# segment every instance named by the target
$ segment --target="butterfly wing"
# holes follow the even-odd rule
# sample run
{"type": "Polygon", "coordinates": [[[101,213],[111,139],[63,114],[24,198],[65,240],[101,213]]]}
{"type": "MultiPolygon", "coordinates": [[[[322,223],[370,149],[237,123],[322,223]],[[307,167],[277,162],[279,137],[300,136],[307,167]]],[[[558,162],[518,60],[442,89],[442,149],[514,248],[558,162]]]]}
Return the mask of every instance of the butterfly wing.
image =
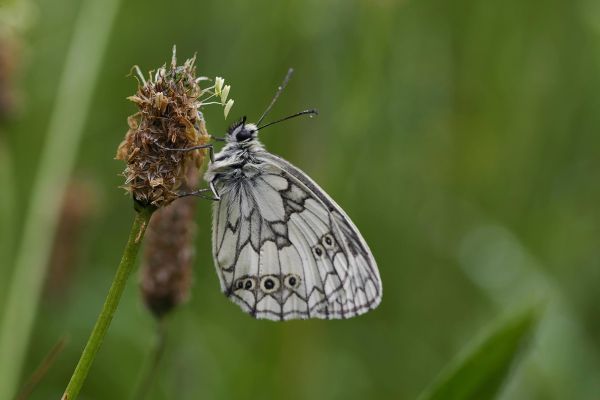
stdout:
{"type": "Polygon", "coordinates": [[[258,164],[245,166],[244,179],[222,182],[217,178],[213,181],[222,199],[214,205],[213,222],[213,253],[223,292],[245,311],[258,318],[277,320],[316,318],[328,319],[349,318],[375,308],[381,300],[382,287],[376,264],[366,243],[355,226],[340,207],[304,173],[281,158],[265,152],[257,158],[258,164]]]}

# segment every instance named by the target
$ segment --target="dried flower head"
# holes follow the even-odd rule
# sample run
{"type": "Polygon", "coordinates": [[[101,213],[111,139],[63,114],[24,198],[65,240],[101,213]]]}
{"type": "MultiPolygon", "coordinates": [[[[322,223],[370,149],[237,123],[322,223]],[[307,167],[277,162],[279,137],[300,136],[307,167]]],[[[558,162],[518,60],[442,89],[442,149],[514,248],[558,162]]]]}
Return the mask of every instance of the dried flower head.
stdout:
{"type": "MultiPolygon", "coordinates": [[[[179,200],[155,212],[146,234],[146,244],[142,263],[140,288],[145,304],[155,317],[160,318],[170,311],[176,306],[187,300],[192,280],[192,267],[194,256],[194,247],[193,243],[196,231],[195,212],[197,201],[190,196],[179,200]]],[[[189,168],[187,175],[187,183],[183,186],[189,190],[197,185],[200,174],[196,168],[189,168]]]]}
{"type": "Polygon", "coordinates": [[[18,69],[20,61],[21,51],[20,39],[18,37],[0,36],[0,121],[9,120],[18,109],[18,105],[21,94],[16,85],[18,69]]]}
{"type": "Polygon", "coordinates": [[[205,150],[183,151],[175,151],[171,149],[186,148],[207,143],[211,137],[206,133],[205,123],[199,108],[205,104],[201,98],[204,94],[212,92],[201,90],[199,84],[203,79],[195,76],[195,57],[189,59],[181,66],[177,66],[174,47],[171,65],[160,68],[146,80],[138,68],[134,67],[137,71],[139,82],[137,94],[128,98],[138,106],[139,111],[128,119],[129,129],[124,140],[118,148],[116,158],[126,161],[127,165],[123,173],[126,179],[124,188],[133,195],[135,200],[145,206],[151,205],[158,207],[165,206],[177,198],[187,170],[192,166],[199,167],[203,160],[205,150]]]}
{"type": "Polygon", "coordinates": [[[54,300],[64,300],[69,293],[75,276],[83,238],[86,226],[97,212],[100,205],[98,199],[100,194],[92,179],[73,178],[67,183],[63,196],[62,203],[50,258],[48,265],[48,273],[45,290],[48,298],[54,300]]]}
{"type": "Polygon", "coordinates": [[[23,56],[26,51],[26,38],[28,32],[35,22],[39,11],[33,1],[27,0],[20,1],[0,1],[0,122],[12,119],[15,113],[20,111],[22,92],[19,86],[20,74],[22,70],[23,56]]]}

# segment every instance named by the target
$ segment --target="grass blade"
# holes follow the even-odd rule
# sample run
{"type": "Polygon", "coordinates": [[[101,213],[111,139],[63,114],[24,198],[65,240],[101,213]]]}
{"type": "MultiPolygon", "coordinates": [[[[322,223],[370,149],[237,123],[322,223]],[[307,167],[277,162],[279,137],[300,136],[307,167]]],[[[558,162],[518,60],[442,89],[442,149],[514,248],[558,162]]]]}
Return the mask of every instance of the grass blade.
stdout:
{"type": "Polygon", "coordinates": [[[540,315],[540,310],[536,308],[530,308],[507,319],[498,324],[479,340],[470,346],[452,363],[447,367],[427,390],[420,396],[418,400],[466,400],[475,399],[480,400],[493,399],[498,395],[512,368],[526,351],[540,315]]]}
{"type": "Polygon", "coordinates": [[[12,399],[16,391],[37,309],[58,216],[64,185],[71,173],[89,110],[96,81],[120,0],[99,1],[87,0],[83,3],[76,23],[59,85],[55,104],[33,187],[22,238],[17,252],[13,275],[7,295],[4,313],[0,324],[0,399],[12,399]]]}
{"type": "MultiPolygon", "coordinates": [[[[13,255],[12,251],[13,245],[13,234],[15,226],[15,189],[13,161],[9,149],[2,143],[0,143],[0,182],[2,182],[2,189],[0,192],[0,259],[4,261],[0,263],[0,275],[5,276],[9,273],[9,264],[6,260],[11,260],[13,255]]],[[[6,282],[0,282],[0,289],[3,293],[6,289],[6,282]]],[[[0,305],[2,305],[2,300],[0,300],[0,305]]]]}

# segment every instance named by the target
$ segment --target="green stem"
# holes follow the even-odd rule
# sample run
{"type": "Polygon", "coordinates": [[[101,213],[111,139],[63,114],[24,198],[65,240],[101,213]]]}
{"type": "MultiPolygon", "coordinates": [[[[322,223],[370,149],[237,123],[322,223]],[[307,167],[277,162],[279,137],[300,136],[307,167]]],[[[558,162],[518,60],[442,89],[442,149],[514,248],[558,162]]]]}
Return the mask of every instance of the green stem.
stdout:
{"type": "Polygon", "coordinates": [[[156,377],[166,346],[166,322],[165,317],[163,317],[156,323],[157,333],[156,342],[152,351],[151,356],[145,369],[142,374],[142,377],[139,381],[132,397],[133,400],[142,400],[146,399],[149,392],[156,377]]]}
{"type": "MultiPolygon", "coordinates": [[[[0,195],[0,258],[8,261],[0,264],[0,275],[7,276],[10,272],[9,265],[13,255],[13,233],[15,230],[15,200],[14,163],[11,156],[10,151],[6,148],[4,143],[0,143],[0,182],[3,182],[3,189],[0,195]]],[[[0,289],[3,293],[7,288],[6,282],[1,282],[0,289]]],[[[1,304],[3,299],[0,299],[1,304]]]]}
{"type": "Polygon", "coordinates": [[[136,214],[127,244],[125,248],[121,261],[114,278],[101,312],[85,347],[63,396],[62,400],[75,400],[86,378],[92,363],[104,339],[125,287],[129,276],[135,264],[135,259],[141,244],[143,236],[151,216],[154,209],[146,208],[136,214]]]}

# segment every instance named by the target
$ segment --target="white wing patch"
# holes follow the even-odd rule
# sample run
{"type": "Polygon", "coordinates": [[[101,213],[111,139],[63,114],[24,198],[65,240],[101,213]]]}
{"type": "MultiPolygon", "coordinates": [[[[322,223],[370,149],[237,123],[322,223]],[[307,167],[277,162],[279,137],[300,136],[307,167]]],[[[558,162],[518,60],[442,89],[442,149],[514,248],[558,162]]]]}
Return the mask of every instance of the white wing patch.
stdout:
{"type": "Polygon", "coordinates": [[[254,163],[243,165],[233,173],[214,176],[213,182],[221,198],[214,206],[213,221],[213,253],[223,292],[245,311],[257,318],[281,320],[315,318],[332,319],[353,317],[376,307],[381,300],[382,290],[380,277],[373,257],[364,240],[356,228],[340,207],[306,175],[282,159],[262,152],[254,163]]]}

